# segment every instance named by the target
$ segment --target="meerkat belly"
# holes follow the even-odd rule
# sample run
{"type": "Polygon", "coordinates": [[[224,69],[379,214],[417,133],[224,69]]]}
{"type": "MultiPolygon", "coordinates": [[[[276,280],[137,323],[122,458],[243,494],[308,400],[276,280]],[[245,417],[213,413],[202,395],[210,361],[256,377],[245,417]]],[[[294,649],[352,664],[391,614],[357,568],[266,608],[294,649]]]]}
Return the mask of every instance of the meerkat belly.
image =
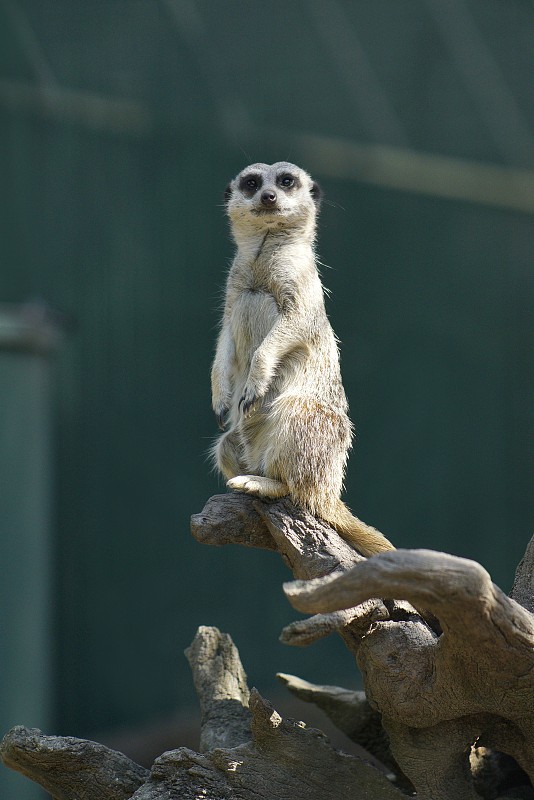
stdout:
{"type": "Polygon", "coordinates": [[[253,354],[272,328],[279,316],[279,312],[274,297],[266,292],[248,290],[241,293],[234,303],[231,319],[232,334],[234,339],[237,367],[237,371],[240,375],[248,371],[253,354]]]}
{"type": "Polygon", "coordinates": [[[346,399],[341,380],[336,342],[329,325],[309,343],[303,342],[301,346],[297,348],[287,355],[283,370],[280,375],[279,394],[297,395],[314,398],[318,403],[330,406],[342,408],[346,407],[346,399]]]}

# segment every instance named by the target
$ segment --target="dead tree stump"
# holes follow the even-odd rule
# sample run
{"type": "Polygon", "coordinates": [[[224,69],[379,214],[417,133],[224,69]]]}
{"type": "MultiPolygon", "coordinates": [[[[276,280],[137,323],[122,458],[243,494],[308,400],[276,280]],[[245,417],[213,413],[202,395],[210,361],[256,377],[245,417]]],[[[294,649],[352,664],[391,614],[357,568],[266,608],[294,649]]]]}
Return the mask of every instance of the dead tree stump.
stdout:
{"type": "Polygon", "coordinates": [[[364,559],[344,542],[335,531],[285,500],[267,503],[238,493],[211,497],[202,512],[191,519],[196,540],[213,545],[234,543],[278,551],[297,580],[284,588],[294,607],[314,615],[288,626],[281,636],[288,644],[307,645],[332,632],[338,632],[357,661],[364,678],[365,694],[334,687],[319,687],[289,676],[279,676],[295,694],[322,707],[336,725],[386,765],[382,772],[364,760],[335,750],[321,733],[281,717],[255,690],[249,691],[238,654],[229,637],[212,628],[201,628],[187,652],[202,710],[201,754],[183,748],[161,755],[149,773],[122,756],[94,743],[45,735],[17,727],[7,734],[0,750],[4,762],[42,784],[56,800],[162,800],[203,797],[209,799],[329,800],[335,798],[378,800],[401,798],[413,786],[419,800],[534,799],[534,538],[519,566],[511,598],[504,595],[478,563],[436,552],[399,550],[364,559]],[[387,770],[397,773],[395,785],[386,776],[387,770]]]}

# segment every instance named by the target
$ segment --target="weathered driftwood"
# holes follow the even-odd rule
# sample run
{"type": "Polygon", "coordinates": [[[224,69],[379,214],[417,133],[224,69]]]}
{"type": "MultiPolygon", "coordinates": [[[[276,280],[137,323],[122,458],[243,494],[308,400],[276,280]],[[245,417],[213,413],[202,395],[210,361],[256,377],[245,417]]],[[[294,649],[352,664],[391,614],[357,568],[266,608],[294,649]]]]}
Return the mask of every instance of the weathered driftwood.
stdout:
{"type": "Polygon", "coordinates": [[[201,752],[207,752],[216,748],[231,748],[251,739],[251,717],[249,709],[250,694],[245,673],[237,651],[230,637],[226,634],[221,634],[217,629],[202,626],[198,631],[193,643],[185,652],[191,667],[195,686],[201,707],[201,725],[200,748],[201,752]]]}
{"type": "Polygon", "coordinates": [[[187,652],[203,712],[202,739],[209,751],[202,754],[183,748],[165,753],[155,761],[150,773],[135,765],[123,756],[95,743],[76,739],[44,736],[38,732],[16,727],[5,738],[0,751],[5,763],[39,782],[58,800],[178,800],[242,800],[249,798],[257,800],[327,800],[377,798],[381,800],[400,800],[403,796],[388,780],[383,773],[360,758],[335,750],[320,731],[308,728],[302,723],[283,719],[255,690],[249,691],[237,651],[230,638],[214,628],[201,627],[187,652]]]}
{"type": "MultiPolygon", "coordinates": [[[[202,512],[191,517],[192,534],[199,542],[216,546],[235,544],[278,551],[295,578],[307,580],[343,571],[365,560],[330,527],[307,512],[296,507],[287,499],[276,501],[261,501],[248,495],[236,493],[213,496],[206,504],[202,512]]],[[[317,619],[300,621],[285,629],[282,639],[290,644],[307,644],[338,629],[351,648],[357,647],[362,634],[367,631],[370,622],[382,619],[419,619],[419,615],[407,602],[369,598],[363,603],[330,615],[319,615],[317,619]]]]}
{"type": "Polygon", "coordinates": [[[398,786],[391,785],[384,773],[362,760],[335,750],[321,733],[282,718],[253,689],[250,693],[238,655],[230,639],[212,628],[201,628],[187,652],[202,710],[201,754],[182,748],[157,758],[150,773],[101,745],[17,728],[6,735],[0,751],[4,762],[42,784],[56,800],[185,800],[202,797],[208,800],[307,799],[388,800],[405,796],[398,787],[409,785],[396,764],[415,786],[419,800],[472,800],[481,796],[491,800],[509,797],[534,798],[534,791],[526,785],[534,770],[534,638],[532,570],[534,557],[533,540],[518,570],[511,599],[505,596],[477,563],[429,551],[395,551],[365,561],[328,527],[286,501],[263,502],[244,495],[224,495],[210,499],[202,513],[192,518],[192,532],[199,541],[216,545],[232,543],[277,550],[298,580],[285,588],[295,606],[315,616],[289,626],[282,636],[290,644],[308,644],[336,630],[356,657],[363,674],[367,697],[334,687],[316,687],[285,675],[284,680],[294,692],[322,707],[339,728],[397,772],[398,786]],[[510,754],[505,770],[500,753],[510,754]],[[425,609],[421,617],[414,608],[425,609]]]}
{"type": "Polygon", "coordinates": [[[477,563],[431,551],[393,551],[365,560],[347,549],[336,533],[287,502],[266,503],[235,495],[230,502],[240,506],[240,514],[232,517],[221,538],[216,520],[225,515],[227,495],[211,498],[202,513],[192,518],[193,534],[201,541],[213,544],[234,542],[252,546],[273,547],[269,539],[258,534],[259,518],[298,581],[285,587],[289,599],[299,610],[317,615],[286,630],[285,641],[308,642],[336,626],[356,657],[363,675],[367,697],[373,708],[379,711],[397,764],[414,785],[420,798],[431,800],[471,800],[476,796],[468,758],[474,741],[513,757],[530,780],[534,780],[534,620],[532,616],[534,539],[530,544],[517,572],[511,599],[493,585],[486,571],[477,563]],[[425,611],[424,619],[403,602],[375,599],[395,597],[425,611]],[[254,544],[248,535],[249,525],[254,531],[254,544]],[[373,604],[362,613],[361,603],[373,604]]]}
{"type": "Polygon", "coordinates": [[[380,623],[367,637],[358,654],[358,662],[365,677],[366,692],[370,701],[380,710],[396,759],[419,792],[423,789],[432,798],[469,796],[466,752],[477,737],[486,745],[512,756],[533,781],[534,773],[534,621],[531,613],[492,584],[487,572],[476,562],[425,550],[386,553],[357,565],[345,574],[286,586],[286,593],[293,604],[302,611],[327,612],[355,604],[377,594],[390,593],[430,609],[439,619],[444,633],[439,638],[420,623],[380,623]],[[436,750],[437,756],[429,757],[429,748],[436,750]],[[445,783],[455,791],[440,788],[445,783]]]}
{"type": "Polygon", "coordinates": [[[133,762],[124,755],[97,743],[70,737],[45,736],[39,730],[16,726],[5,736],[0,746],[0,755],[4,764],[37,782],[57,800],[124,800],[128,800],[149,777],[148,771],[133,762]]]}
{"type": "MultiPolygon", "coordinates": [[[[389,768],[391,777],[395,777],[398,767],[391,754],[388,737],[381,723],[380,718],[367,699],[365,692],[350,690],[335,686],[316,685],[292,675],[280,673],[276,676],[295,696],[304,701],[312,703],[322,710],[333,723],[340,730],[350,739],[373,755],[385,766],[389,768]]],[[[407,784],[401,781],[401,784],[408,788],[407,784]]]]}

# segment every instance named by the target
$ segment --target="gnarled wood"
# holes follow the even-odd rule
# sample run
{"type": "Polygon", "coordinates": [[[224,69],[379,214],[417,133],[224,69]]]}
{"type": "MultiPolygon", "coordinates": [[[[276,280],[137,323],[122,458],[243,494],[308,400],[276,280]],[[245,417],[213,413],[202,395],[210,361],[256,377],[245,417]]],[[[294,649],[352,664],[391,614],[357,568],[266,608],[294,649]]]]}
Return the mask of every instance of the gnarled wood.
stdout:
{"type": "MultiPolygon", "coordinates": [[[[469,750],[475,740],[507,753],[517,760],[531,780],[534,761],[532,719],[534,700],[533,666],[532,571],[534,548],[532,542],[518,570],[512,598],[508,598],[491,581],[486,571],[478,563],[430,551],[394,551],[365,560],[351,552],[348,559],[336,533],[293,507],[289,501],[266,503],[243,498],[249,520],[262,518],[281,555],[300,581],[286,587],[289,598],[299,609],[316,615],[310,619],[294,623],[283,632],[283,642],[309,644],[329,631],[338,630],[356,656],[364,677],[367,698],[382,716],[397,761],[418,790],[418,796],[430,800],[471,800],[475,795],[469,764],[469,750]],[[425,610],[424,618],[418,616],[411,605],[425,610]],[[371,601],[372,606],[363,610],[360,605],[371,601]],[[396,601],[376,599],[394,597],[396,601]]],[[[226,533],[226,542],[249,544],[247,518],[241,516],[238,524],[226,533]]],[[[225,496],[216,496],[206,503],[211,512],[226,504],[225,496]]],[[[217,539],[216,531],[203,529],[203,537],[217,539]]]]}
{"type": "MultiPolygon", "coordinates": [[[[397,763],[416,788],[418,800],[504,800],[506,783],[498,751],[512,756],[513,796],[533,800],[534,791],[526,785],[534,776],[534,630],[532,586],[534,543],[530,544],[516,576],[512,599],[502,593],[478,563],[430,551],[394,551],[365,560],[325,524],[294,507],[288,499],[267,503],[241,494],[212,497],[202,512],[191,520],[195,538],[211,545],[232,543],[277,550],[298,580],[285,588],[295,606],[316,616],[287,627],[283,635],[290,644],[306,644],[337,630],[357,659],[364,677],[367,698],[335,687],[319,687],[285,676],[294,691],[322,706],[339,727],[395,768],[386,738],[377,723],[380,716],[397,763]],[[414,608],[427,609],[422,617],[414,608]]],[[[405,796],[379,771],[360,759],[335,751],[321,733],[281,718],[257,692],[249,691],[238,654],[230,638],[213,628],[201,628],[187,652],[203,712],[201,754],[183,748],[161,755],[149,774],[125,757],[93,742],[50,736],[18,727],[5,736],[0,752],[5,763],[40,783],[58,800],[192,800],[202,796],[211,800],[287,800],[331,800],[345,797],[354,800],[392,800],[405,796]]]]}
{"type": "Polygon", "coordinates": [[[205,752],[221,747],[231,748],[251,739],[249,703],[250,694],[245,673],[237,651],[230,637],[215,628],[202,626],[198,630],[192,644],[185,652],[192,670],[194,682],[201,708],[201,725],[200,752],[205,752]]]}
{"type": "Polygon", "coordinates": [[[313,703],[324,712],[337,728],[353,741],[361,746],[395,773],[399,770],[397,765],[392,759],[389,746],[389,741],[381,723],[379,714],[371,706],[364,692],[349,690],[335,686],[317,685],[288,674],[280,673],[276,676],[294,695],[303,701],[313,703]]]}
{"type": "Polygon", "coordinates": [[[57,800],[127,800],[148,778],[148,770],[136,764],[122,754],[97,743],[72,737],[46,736],[38,730],[17,726],[7,733],[0,745],[0,755],[4,764],[37,782],[57,800]]]}
{"type": "Polygon", "coordinates": [[[253,690],[250,699],[252,722],[252,741],[232,749],[216,749],[202,756],[184,748],[166,753],[155,762],[149,779],[133,796],[132,800],[194,800],[205,797],[211,800],[242,800],[246,798],[261,800],[335,800],[349,797],[353,800],[366,800],[373,797],[382,800],[401,800],[404,795],[390,784],[382,773],[362,760],[333,749],[320,731],[306,728],[303,724],[283,720],[272,707],[253,690]]]}
{"type": "Polygon", "coordinates": [[[422,797],[437,799],[475,797],[469,775],[468,748],[478,736],[483,743],[513,756],[532,781],[534,777],[534,618],[530,612],[495,586],[487,573],[478,563],[431,551],[397,551],[379,555],[358,564],[345,573],[286,585],[286,594],[298,610],[310,612],[333,612],[378,595],[393,595],[425,607],[436,615],[444,631],[439,638],[420,622],[379,622],[371,629],[358,653],[358,663],[364,674],[367,697],[380,710],[384,726],[388,732],[395,757],[422,797]]]}
{"type": "Polygon", "coordinates": [[[228,636],[213,628],[201,627],[188,651],[203,713],[201,738],[205,745],[211,744],[211,749],[203,755],[184,748],[165,753],[155,761],[150,773],[135,765],[123,756],[93,742],[48,736],[21,728],[15,729],[5,738],[2,753],[5,763],[31,777],[51,792],[57,800],[178,800],[196,800],[203,797],[212,800],[288,800],[338,800],[345,797],[355,800],[401,800],[403,795],[388,780],[384,774],[366,761],[334,749],[320,731],[308,728],[302,723],[284,719],[255,690],[249,691],[237,650],[228,636]]]}
{"type": "MultiPolygon", "coordinates": [[[[214,545],[233,544],[277,550],[295,577],[307,580],[346,570],[366,560],[343,540],[335,530],[302,509],[297,508],[288,498],[276,501],[261,500],[245,494],[233,493],[211,496],[202,511],[191,518],[191,533],[200,543],[214,545]]],[[[298,625],[284,632],[284,640],[292,644],[300,644],[302,640],[311,641],[335,630],[340,631],[349,648],[356,654],[361,637],[367,630],[370,621],[378,619],[419,619],[417,612],[407,603],[372,598],[363,606],[347,609],[329,619],[322,618],[311,623],[305,623],[300,630],[298,625]]]]}

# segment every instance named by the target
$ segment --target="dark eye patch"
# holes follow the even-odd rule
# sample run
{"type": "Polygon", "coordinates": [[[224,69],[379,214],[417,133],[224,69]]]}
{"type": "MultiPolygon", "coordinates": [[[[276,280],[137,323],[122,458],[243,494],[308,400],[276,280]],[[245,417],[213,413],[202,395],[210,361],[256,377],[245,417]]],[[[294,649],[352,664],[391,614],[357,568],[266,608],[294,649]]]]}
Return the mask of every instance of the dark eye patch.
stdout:
{"type": "Polygon", "coordinates": [[[239,187],[242,193],[248,196],[252,196],[261,188],[262,184],[262,179],[260,175],[254,174],[247,174],[240,179],[239,183],[239,187]]]}
{"type": "Polygon", "coordinates": [[[280,174],[277,178],[277,185],[284,189],[299,188],[300,186],[300,182],[298,178],[292,174],[287,172],[285,172],[280,174]]]}

